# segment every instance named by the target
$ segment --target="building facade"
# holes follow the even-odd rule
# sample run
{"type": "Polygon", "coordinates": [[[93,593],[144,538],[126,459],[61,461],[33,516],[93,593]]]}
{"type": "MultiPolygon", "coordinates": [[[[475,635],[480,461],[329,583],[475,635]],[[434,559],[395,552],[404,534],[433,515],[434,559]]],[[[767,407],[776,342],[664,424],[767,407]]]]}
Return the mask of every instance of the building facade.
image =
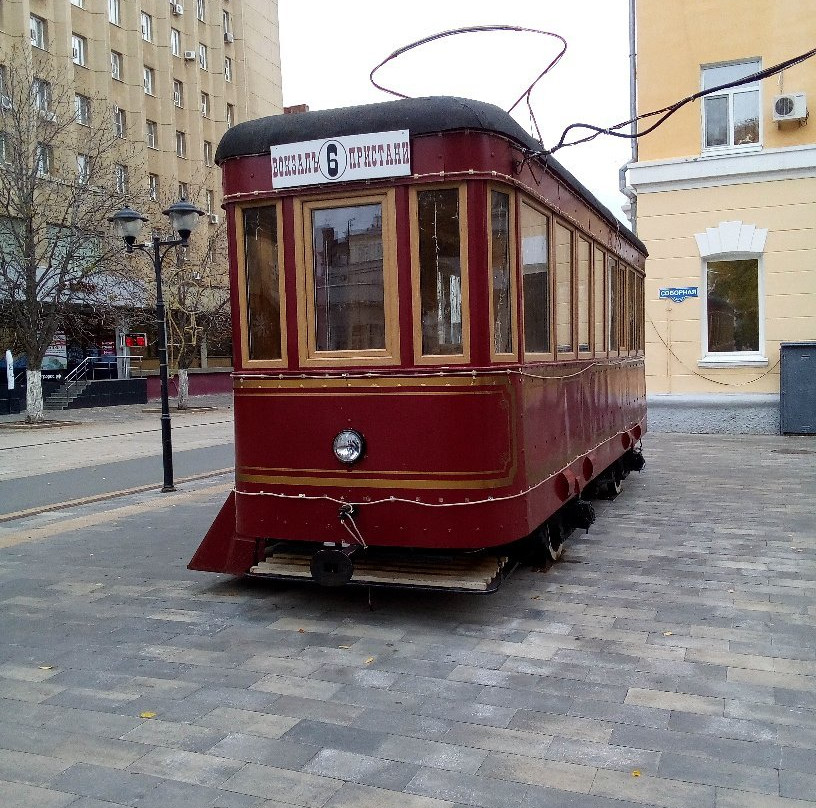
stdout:
{"type": "MultiPolygon", "coordinates": [[[[59,79],[60,92],[74,96],[78,149],[81,153],[82,124],[108,119],[116,135],[129,143],[123,163],[116,166],[115,189],[120,196],[133,199],[135,208],[151,199],[162,206],[184,196],[207,212],[206,225],[211,235],[222,222],[220,170],[214,164],[215,150],[226,129],[237,122],[282,112],[281,76],[277,0],[5,0],[0,3],[0,70],[6,72],[11,61],[30,54],[35,76],[37,70],[59,79]]],[[[108,353],[114,340],[117,355],[124,348],[123,334],[98,334],[108,353]]],[[[52,92],[50,81],[34,79],[45,95],[52,92]]],[[[49,98],[34,99],[41,110],[47,110],[49,98]]],[[[84,154],[76,154],[80,177],[84,154]]],[[[4,94],[0,102],[11,105],[4,94]]],[[[227,277],[226,259],[222,273],[227,277]]]]}
{"type": "Polygon", "coordinates": [[[764,79],[742,80],[811,50],[816,40],[816,17],[806,3],[793,0],[686,0],[681,3],[636,0],[638,114],[661,109],[702,90],[721,88],[681,108],[651,133],[639,139],[637,159],[628,169],[628,183],[637,195],[637,233],[650,249],[646,286],[646,363],[650,426],[676,431],[777,432],[779,428],[780,344],[816,339],[816,123],[808,119],[807,108],[816,106],[816,58],[810,58],[764,79]]]}

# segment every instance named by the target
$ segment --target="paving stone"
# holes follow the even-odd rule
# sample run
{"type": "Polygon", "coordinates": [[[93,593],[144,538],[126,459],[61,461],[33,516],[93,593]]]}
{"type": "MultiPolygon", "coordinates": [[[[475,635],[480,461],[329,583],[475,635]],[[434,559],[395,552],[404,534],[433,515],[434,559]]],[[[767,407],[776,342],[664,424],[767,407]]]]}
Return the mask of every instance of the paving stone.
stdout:
{"type": "MultiPolygon", "coordinates": [[[[392,808],[446,808],[455,808],[452,802],[405,793],[351,783],[347,783],[326,803],[324,808],[392,808]]],[[[261,808],[278,808],[264,804],[261,808]]]]}
{"type": "Polygon", "coordinates": [[[416,764],[422,766],[469,773],[475,773],[488,755],[486,751],[473,749],[465,746],[417,738],[411,738],[400,735],[393,735],[387,737],[375,751],[375,755],[382,758],[416,764]]]}
{"type": "Polygon", "coordinates": [[[207,750],[208,754],[241,761],[275,766],[281,768],[298,770],[321,750],[321,746],[304,744],[244,733],[232,733],[207,750]]]}
{"type": "Polygon", "coordinates": [[[364,711],[350,723],[351,726],[379,732],[432,740],[442,738],[452,726],[453,721],[431,715],[419,714],[411,712],[398,712],[387,710],[372,709],[364,711]]]}
{"type": "Polygon", "coordinates": [[[122,740],[135,742],[154,746],[175,747],[188,751],[202,751],[212,746],[224,736],[225,732],[221,730],[208,729],[190,724],[153,719],[145,722],[140,726],[122,736],[122,740]]]}
{"type": "Polygon", "coordinates": [[[298,723],[299,719],[290,716],[265,713],[228,707],[217,707],[196,721],[198,725],[227,733],[233,731],[245,731],[254,735],[270,738],[279,738],[298,723]]]}
{"type": "Polygon", "coordinates": [[[332,795],[342,787],[343,781],[341,780],[267,766],[248,764],[223,784],[222,789],[254,796],[282,798],[294,805],[309,808],[322,808],[332,795]]]}
{"type": "Polygon", "coordinates": [[[45,785],[56,775],[68,768],[71,764],[56,758],[16,751],[0,749],[0,780],[25,783],[31,785],[45,785]]]}
{"type": "Polygon", "coordinates": [[[810,799],[806,800],[767,795],[721,788],[717,788],[717,808],[812,808],[816,802],[810,799]]]}
{"type": "Polygon", "coordinates": [[[442,738],[447,743],[458,744],[478,749],[516,754],[528,755],[532,757],[550,757],[549,751],[553,739],[552,736],[525,731],[464,724],[456,724],[442,738]]]}
{"type": "Polygon", "coordinates": [[[377,757],[330,749],[323,749],[302,768],[304,772],[336,778],[361,784],[401,791],[418,771],[418,766],[377,757]]]}
{"type": "Polygon", "coordinates": [[[602,768],[607,768],[627,770],[635,769],[645,772],[657,772],[660,753],[646,749],[562,738],[556,736],[547,750],[546,758],[602,768]]]}
{"type": "Polygon", "coordinates": [[[617,799],[627,799],[633,802],[659,806],[663,808],[716,808],[716,790],[713,786],[699,785],[642,774],[636,778],[629,772],[603,770],[598,771],[592,785],[591,793],[617,799]]]}
{"type": "Polygon", "coordinates": [[[805,772],[788,769],[784,769],[779,771],[779,792],[781,796],[791,798],[811,801],[816,802],[816,775],[813,771],[805,772]]]}
{"type": "Polygon", "coordinates": [[[63,808],[77,801],[77,795],[44,788],[35,787],[15,782],[0,781],[0,804],[5,808],[53,808],[63,808]]]}
{"type": "Polygon", "coordinates": [[[658,771],[659,776],[694,783],[711,785],[775,795],[779,795],[779,783],[776,769],[760,769],[755,766],[743,765],[715,760],[666,752],[661,755],[658,771]]]}
{"type": "Polygon", "coordinates": [[[522,755],[512,755],[500,753],[489,753],[478,772],[481,775],[493,778],[581,793],[588,793],[597,771],[595,767],[557,761],[529,757],[522,755]]]}
{"type": "Polygon", "coordinates": [[[631,688],[626,696],[625,703],[662,709],[672,710],[711,715],[722,715],[724,708],[724,699],[705,697],[683,693],[659,691],[636,688],[631,688]]]}
{"type": "Polygon", "coordinates": [[[614,727],[611,723],[560,714],[547,713],[523,710],[518,711],[509,724],[509,728],[531,731],[551,735],[558,735],[571,738],[603,742],[609,741],[614,727]]]}
{"type": "Polygon", "coordinates": [[[235,793],[182,782],[169,781],[160,784],[151,792],[143,798],[136,801],[133,808],[257,808],[262,802],[262,798],[235,793]]]}
{"type": "Polygon", "coordinates": [[[152,750],[129,767],[127,771],[205,786],[218,786],[240,769],[244,763],[210,755],[184,751],[179,749],[157,748],[152,750]]]}
{"type": "Polygon", "coordinates": [[[163,780],[143,774],[128,772],[79,762],[51,780],[49,787],[52,789],[128,805],[146,796],[156,788],[163,780]]]}
{"type": "Polygon", "coordinates": [[[409,793],[485,808],[503,808],[520,803],[526,794],[526,787],[519,784],[487,777],[437,769],[421,769],[404,789],[409,793]]]}

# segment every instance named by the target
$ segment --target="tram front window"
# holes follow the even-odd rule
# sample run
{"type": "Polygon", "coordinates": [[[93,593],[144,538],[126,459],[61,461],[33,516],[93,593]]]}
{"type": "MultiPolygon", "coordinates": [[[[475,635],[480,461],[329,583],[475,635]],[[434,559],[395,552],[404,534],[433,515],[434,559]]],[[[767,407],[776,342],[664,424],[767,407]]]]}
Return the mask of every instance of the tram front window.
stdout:
{"type": "Polygon", "coordinates": [[[277,212],[275,205],[245,209],[244,214],[244,240],[247,312],[248,358],[252,360],[280,360],[282,355],[281,346],[281,309],[278,252],[277,212]]]}
{"type": "Polygon", "coordinates": [[[320,351],[384,349],[386,344],[385,329],[382,205],[378,203],[343,207],[312,209],[313,265],[315,321],[315,348],[320,351]]]}

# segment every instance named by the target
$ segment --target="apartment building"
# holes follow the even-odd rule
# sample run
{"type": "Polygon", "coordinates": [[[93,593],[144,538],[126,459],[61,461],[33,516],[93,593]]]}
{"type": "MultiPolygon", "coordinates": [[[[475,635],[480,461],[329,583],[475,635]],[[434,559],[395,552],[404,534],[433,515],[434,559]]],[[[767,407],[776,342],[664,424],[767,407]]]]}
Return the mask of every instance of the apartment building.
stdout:
{"type": "Polygon", "coordinates": [[[681,3],[636,0],[638,113],[660,109],[700,91],[729,85],[681,108],[650,134],[638,140],[638,157],[628,170],[628,183],[637,195],[637,231],[650,250],[646,287],[646,364],[650,424],[679,431],[776,432],[779,428],[780,386],[780,344],[816,339],[816,125],[807,110],[816,106],[816,57],[771,76],[746,82],[742,80],[812,49],[816,40],[816,16],[802,0],[685,0],[681,3]]]}

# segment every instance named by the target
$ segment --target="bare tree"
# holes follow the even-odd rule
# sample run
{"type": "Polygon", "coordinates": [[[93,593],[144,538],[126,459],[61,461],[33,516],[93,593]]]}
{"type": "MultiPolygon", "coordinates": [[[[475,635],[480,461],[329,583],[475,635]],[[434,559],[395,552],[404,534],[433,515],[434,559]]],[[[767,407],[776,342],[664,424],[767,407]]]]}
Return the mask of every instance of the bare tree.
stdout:
{"type": "Polygon", "coordinates": [[[128,170],[133,147],[126,141],[124,130],[115,128],[112,107],[105,101],[76,94],[54,57],[33,55],[27,46],[14,46],[0,76],[0,296],[17,341],[27,357],[27,421],[43,420],[41,368],[44,356],[72,310],[78,306],[103,308],[133,298],[138,281],[130,276],[121,258],[122,248],[112,237],[106,218],[130,200],[128,170]]]}

